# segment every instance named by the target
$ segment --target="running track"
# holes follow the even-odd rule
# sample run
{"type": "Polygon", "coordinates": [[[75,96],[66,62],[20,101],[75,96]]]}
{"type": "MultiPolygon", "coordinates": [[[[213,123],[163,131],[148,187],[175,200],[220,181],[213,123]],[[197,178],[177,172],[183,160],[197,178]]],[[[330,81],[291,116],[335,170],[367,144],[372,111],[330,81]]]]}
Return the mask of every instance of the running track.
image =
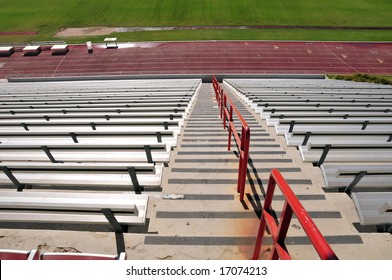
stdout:
{"type": "Polygon", "coordinates": [[[37,56],[24,56],[20,49],[9,57],[0,57],[0,79],[16,77],[50,77],[73,76],[110,75],[178,74],[262,74],[266,73],[315,74],[334,73],[338,74],[355,73],[392,74],[392,43],[357,43],[335,42],[314,42],[218,41],[202,41],[198,42],[123,43],[119,45],[119,49],[106,49],[103,45],[95,44],[93,55],[88,53],[85,45],[72,45],[67,55],[53,56],[47,47],[37,56]]]}

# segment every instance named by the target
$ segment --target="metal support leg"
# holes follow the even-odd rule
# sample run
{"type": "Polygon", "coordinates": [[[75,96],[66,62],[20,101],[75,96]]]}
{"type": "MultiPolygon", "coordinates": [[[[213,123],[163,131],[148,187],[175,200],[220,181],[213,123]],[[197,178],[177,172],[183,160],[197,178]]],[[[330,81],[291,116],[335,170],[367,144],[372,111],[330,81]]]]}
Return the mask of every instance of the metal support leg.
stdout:
{"type": "Polygon", "coordinates": [[[47,116],[44,116],[45,120],[48,121],[51,119],[47,116]]]}
{"type": "Polygon", "coordinates": [[[8,168],[4,166],[1,167],[1,168],[3,172],[12,182],[17,188],[18,193],[19,192],[22,191],[25,187],[25,185],[24,185],[19,182],[8,168]]]}
{"type": "Polygon", "coordinates": [[[153,163],[153,161],[151,151],[151,147],[149,145],[145,145],[144,147],[148,163],[153,163]]]}
{"type": "Polygon", "coordinates": [[[93,130],[96,130],[96,127],[95,123],[91,122],[93,123],[90,123],[91,126],[93,130]]]}
{"type": "Polygon", "coordinates": [[[295,121],[292,121],[290,122],[289,133],[292,133],[295,123],[295,121]]]}
{"type": "Polygon", "coordinates": [[[160,132],[157,132],[156,134],[158,143],[161,143],[162,141],[162,137],[160,132]]]}
{"type": "Polygon", "coordinates": [[[349,195],[351,195],[352,191],[352,190],[359,182],[367,173],[367,171],[363,171],[359,172],[353,181],[345,190],[345,192],[349,195]]]}
{"type": "Polygon", "coordinates": [[[168,130],[168,122],[164,122],[163,125],[164,123],[164,129],[167,130],[168,130]]]}
{"type": "Polygon", "coordinates": [[[309,139],[311,135],[311,132],[307,132],[302,143],[302,147],[303,146],[307,145],[309,139]]]}
{"type": "Polygon", "coordinates": [[[29,129],[26,123],[21,123],[22,127],[27,131],[29,131],[29,129]]]}
{"type": "Polygon", "coordinates": [[[134,167],[129,167],[127,168],[133,184],[134,188],[136,194],[141,194],[141,193],[143,189],[139,184],[136,174],[136,171],[134,167]]]}
{"type": "Polygon", "coordinates": [[[173,115],[169,115],[170,120],[173,120],[174,116],[173,118],[173,115]]]}
{"type": "Polygon", "coordinates": [[[329,145],[326,145],[320,158],[317,164],[318,167],[320,167],[323,163],[325,161],[325,157],[326,158],[328,153],[331,148],[331,147],[330,143],[329,145]]]}
{"type": "Polygon", "coordinates": [[[75,143],[79,143],[77,139],[77,137],[75,133],[71,132],[70,135],[72,138],[74,142],[75,143]]]}
{"type": "Polygon", "coordinates": [[[362,128],[361,129],[361,130],[365,130],[367,126],[369,123],[369,121],[365,121],[363,124],[362,128]]]}
{"type": "Polygon", "coordinates": [[[122,233],[123,231],[122,227],[121,226],[118,222],[110,208],[103,208],[105,209],[101,209],[101,211],[105,216],[109,222],[112,227],[114,232],[118,233],[122,233]]]}
{"type": "Polygon", "coordinates": [[[43,150],[51,161],[53,163],[59,163],[59,161],[55,160],[55,159],[51,153],[48,147],[46,146],[41,146],[43,150]]]}

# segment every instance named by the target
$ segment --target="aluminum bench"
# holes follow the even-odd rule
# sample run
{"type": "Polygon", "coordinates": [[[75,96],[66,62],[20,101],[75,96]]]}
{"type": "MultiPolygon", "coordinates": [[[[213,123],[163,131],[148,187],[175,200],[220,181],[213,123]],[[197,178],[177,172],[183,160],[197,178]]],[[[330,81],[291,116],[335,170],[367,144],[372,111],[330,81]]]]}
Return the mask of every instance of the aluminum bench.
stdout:
{"type": "Polygon", "coordinates": [[[25,122],[31,120],[44,120],[48,121],[57,120],[82,120],[87,118],[92,121],[102,120],[123,119],[130,119],[128,120],[137,119],[143,119],[164,118],[172,120],[177,119],[182,119],[185,117],[185,113],[161,113],[146,112],[142,113],[128,113],[114,114],[90,113],[82,114],[84,113],[74,114],[63,114],[65,113],[57,114],[35,115],[36,114],[13,115],[6,116],[4,115],[0,115],[0,125],[2,121],[25,122]]]}
{"type": "Polygon", "coordinates": [[[53,144],[49,145],[29,144],[20,143],[18,144],[0,144],[0,161],[25,161],[28,159],[32,161],[40,161],[57,163],[60,162],[146,162],[150,163],[157,162],[168,162],[170,154],[170,147],[164,143],[159,143],[151,145],[147,145],[144,143],[122,144],[107,144],[103,145],[99,144],[81,144],[77,143],[64,145],[59,145],[53,144]]]}
{"type": "Polygon", "coordinates": [[[19,143],[48,145],[53,144],[69,144],[73,143],[88,144],[110,144],[115,143],[120,144],[143,143],[146,145],[151,145],[159,143],[164,143],[170,146],[176,146],[179,130],[150,129],[146,128],[137,130],[107,131],[80,130],[75,132],[61,131],[58,130],[24,131],[0,130],[0,144],[15,144],[19,143]]]}
{"type": "Polygon", "coordinates": [[[351,145],[348,140],[348,144],[336,144],[332,145],[328,144],[309,144],[305,146],[299,146],[299,151],[304,162],[310,162],[319,166],[325,162],[390,162],[392,157],[392,143],[388,144],[371,144],[367,145],[351,143],[351,145]]]}
{"type": "Polygon", "coordinates": [[[327,189],[335,189],[339,191],[344,191],[350,193],[355,189],[355,191],[373,190],[377,191],[390,189],[392,191],[392,164],[387,162],[381,163],[374,163],[370,164],[366,163],[325,163],[320,166],[324,179],[325,184],[327,189]]]}
{"type": "Polygon", "coordinates": [[[21,192],[11,191],[0,191],[0,222],[25,223],[53,223],[76,224],[99,224],[103,225],[110,224],[116,232],[122,232],[121,225],[144,225],[146,221],[146,214],[148,202],[148,195],[134,194],[130,192],[114,193],[50,192],[41,192],[25,191],[21,192]]]}
{"type": "Polygon", "coordinates": [[[119,102],[120,103],[100,104],[86,104],[82,106],[75,104],[67,104],[59,105],[61,104],[36,105],[34,106],[25,104],[21,104],[3,105],[0,109],[0,113],[9,113],[13,114],[37,112],[59,112],[64,113],[71,112],[75,112],[87,110],[92,111],[92,110],[101,111],[105,110],[108,111],[115,111],[116,113],[120,110],[126,110],[130,111],[134,109],[145,108],[150,108],[151,110],[158,109],[169,109],[183,111],[189,110],[189,102],[177,102],[145,103],[136,103],[126,104],[119,102]]]}
{"type": "Polygon", "coordinates": [[[315,130],[317,131],[309,130],[296,130],[290,133],[285,133],[286,143],[291,146],[303,146],[309,143],[316,144],[343,144],[347,143],[368,145],[373,144],[382,144],[387,143],[392,141],[392,130],[370,131],[367,130],[363,131],[351,131],[342,129],[338,131],[339,127],[336,127],[335,130],[315,130]]]}
{"type": "MultiPolygon", "coordinates": [[[[300,130],[309,129],[309,131],[315,131],[319,130],[341,128],[344,130],[356,131],[371,130],[371,131],[378,130],[392,130],[392,119],[381,119],[383,118],[377,120],[373,119],[372,120],[366,119],[335,119],[321,118],[295,119],[291,119],[284,118],[280,119],[277,119],[274,124],[277,134],[283,134],[287,132],[291,132],[298,129],[300,130]]],[[[269,123],[272,125],[272,122],[269,123]]]]}
{"type": "Polygon", "coordinates": [[[0,188],[15,188],[20,191],[26,188],[45,189],[108,190],[133,190],[137,193],[146,190],[160,190],[163,170],[163,164],[141,163],[76,163],[56,163],[32,162],[27,160],[23,162],[4,161],[0,163],[0,188]]]}
{"type": "Polygon", "coordinates": [[[179,120],[171,120],[159,118],[155,119],[112,119],[109,121],[75,120],[51,120],[53,121],[30,120],[25,122],[15,121],[0,121],[0,130],[9,131],[31,131],[54,130],[80,131],[81,130],[91,129],[91,131],[125,131],[145,129],[147,131],[171,130],[177,132],[179,132],[183,123],[183,119],[179,120]]]}
{"type": "Polygon", "coordinates": [[[358,193],[352,193],[352,198],[358,214],[361,225],[380,225],[384,224],[391,225],[392,223],[392,192],[370,192],[360,192],[358,193]]]}
{"type": "Polygon", "coordinates": [[[27,104],[34,107],[41,106],[63,105],[66,101],[67,106],[74,105],[84,106],[93,105],[115,105],[117,104],[126,106],[127,105],[145,104],[145,105],[158,103],[161,101],[170,102],[189,103],[194,98],[193,96],[177,97],[161,97],[157,94],[149,98],[145,97],[125,96],[119,96],[105,95],[105,97],[99,97],[95,92],[94,96],[83,95],[79,93],[75,96],[65,97],[67,96],[56,96],[48,97],[47,95],[37,94],[30,97],[20,96],[13,96],[5,95],[1,96],[0,101],[6,106],[18,106],[27,104]]]}

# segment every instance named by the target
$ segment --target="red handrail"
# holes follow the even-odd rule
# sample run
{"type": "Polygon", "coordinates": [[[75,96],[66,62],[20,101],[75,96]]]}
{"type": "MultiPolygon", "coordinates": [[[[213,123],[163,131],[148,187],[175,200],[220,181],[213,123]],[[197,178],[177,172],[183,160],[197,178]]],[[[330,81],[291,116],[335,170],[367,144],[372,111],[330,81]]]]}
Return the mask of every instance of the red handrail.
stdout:
{"type": "Polygon", "coordinates": [[[244,197],[247,168],[248,160],[249,156],[250,134],[250,130],[248,125],[232,101],[223,90],[220,85],[215,76],[212,76],[212,80],[213,86],[215,93],[217,102],[220,109],[220,117],[223,118],[223,126],[226,130],[226,121],[229,120],[228,131],[228,151],[231,147],[231,134],[233,134],[239,148],[240,156],[238,176],[237,191],[240,195],[240,201],[243,201],[244,197]],[[233,116],[233,112],[236,114],[242,125],[241,138],[234,125],[233,116]],[[229,108],[226,106],[229,105],[229,108]]]}
{"type": "Polygon", "coordinates": [[[337,257],[313,221],[281,174],[277,169],[273,169],[271,172],[268,184],[267,192],[261,216],[257,238],[253,256],[253,260],[257,260],[259,257],[265,231],[267,226],[272,237],[273,241],[272,249],[269,258],[272,259],[291,259],[284,242],[288,231],[291,219],[293,214],[296,216],[314,247],[321,259],[326,260],[337,260],[337,257]],[[276,185],[277,183],[285,198],[285,201],[279,224],[278,226],[272,214],[273,211],[271,206],[276,185]]]}

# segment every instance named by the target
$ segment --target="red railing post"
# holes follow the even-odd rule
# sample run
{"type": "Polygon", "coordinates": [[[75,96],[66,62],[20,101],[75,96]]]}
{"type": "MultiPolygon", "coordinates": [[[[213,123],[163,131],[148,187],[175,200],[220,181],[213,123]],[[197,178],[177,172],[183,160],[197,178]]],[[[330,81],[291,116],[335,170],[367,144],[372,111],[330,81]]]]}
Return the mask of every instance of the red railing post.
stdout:
{"type": "Polygon", "coordinates": [[[240,201],[243,201],[244,197],[247,171],[247,167],[249,155],[250,135],[250,131],[248,126],[243,125],[242,128],[241,138],[242,138],[240,145],[240,166],[238,182],[238,186],[237,188],[240,194],[240,201]]]}
{"type": "Polygon", "coordinates": [[[321,259],[326,260],[328,259],[333,260],[339,259],[337,257],[313,221],[278,170],[274,168],[271,172],[268,184],[267,192],[263,208],[253,256],[254,261],[259,258],[261,247],[263,242],[264,234],[267,226],[273,239],[273,244],[270,256],[270,259],[291,259],[284,242],[287,234],[292,216],[294,213],[321,259]],[[285,204],[281,216],[279,226],[277,226],[274,218],[271,214],[273,210],[271,206],[276,184],[277,183],[285,198],[285,204]]]}
{"type": "MultiPolygon", "coordinates": [[[[231,136],[232,132],[231,125],[229,125],[228,128],[228,151],[232,150],[231,149],[231,136]]],[[[233,108],[234,107],[230,106],[229,123],[229,124],[233,122],[233,108]]]]}
{"type": "Polygon", "coordinates": [[[249,156],[250,134],[250,130],[246,122],[229,97],[225,94],[223,90],[220,86],[215,76],[213,76],[212,79],[213,84],[215,93],[220,110],[220,118],[223,118],[223,126],[225,130],[227,124],[228,130],[228,149],[230,152],[231,146],[231,134],[233,133],[234,137],[238,144],[240,155],[238,175],[237,192],[241,193],[240,194],[240,200],[243,201],[245,189],[246,176],[247,172],[247,165],[249,156]],[[235,127],[233,120],[233,111],[236,114],[241,122],[242,126],[241,139],[235,127]],[[228,119],[228,126],[227,123],[227,117],[228,119]],[[227,107],[229,104],[229,110],[227,107]]]}
{"type": "Polygon", "coordinates": [[[223,116],[224,110],[224,96],[223,89],[221,89],[219,90],[220,100],[220,118],[224,117],[223,116]]]}

